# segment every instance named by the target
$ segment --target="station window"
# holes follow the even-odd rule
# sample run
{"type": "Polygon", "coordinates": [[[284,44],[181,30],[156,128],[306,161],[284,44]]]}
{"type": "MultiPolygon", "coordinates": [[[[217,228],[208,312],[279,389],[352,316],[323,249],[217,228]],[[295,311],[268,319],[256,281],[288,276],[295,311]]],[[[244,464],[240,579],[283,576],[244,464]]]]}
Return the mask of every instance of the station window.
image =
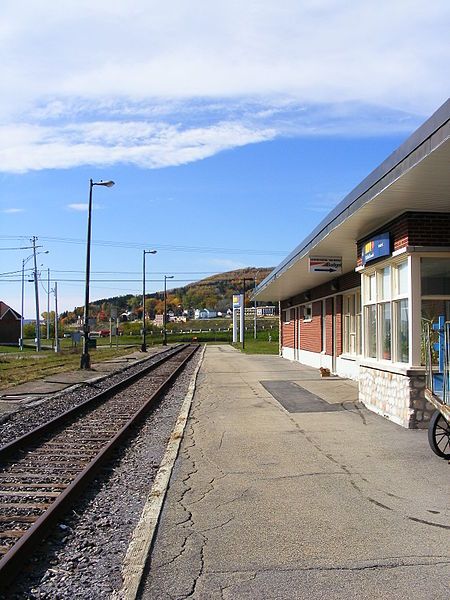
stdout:
{"type": "Polygon", "coordinates": [[[343,296],[343,353],[350,355],[361,355],[361,295],[359,291],[355,293],[349,294],[343,296]]]}
{"type": "Polygon", "coordinates": [[[290,308],[283,311],[283,323],[286,324],[290,323],[291,319],[291,310],[290,308]]]}
{"type": "Polygon", "coordinates": [[[312,304],[308,304],[303,306],[303,320],[307,322],[312,321],[312,304]]]}
{"type": "Polygon", "coordinates": [[[382,360],[407,363],[409,359],[409,308],[408,297],[409,289],[408,260],[398,263],[394,263],[367,273],[363,276],[365,346],[364,352],[365,356],[382,360]]]}
{"type": "MultiPolygon", "coordinates": [[[[421,258],[421,289],[422,297],[421,301],[422,321],[426,323],[432,324],[437,322],[439,316],[443,315],[447,321],[450,321],[450,262],[449,258],[427,258],[421,258]]],[[[437,352],[433,352],[433,360],[437,362],[437,352]]],[[[437,335],[436,335],[433,341],[437,341],[437,335]]],[[[424,357],[422,357],[422,362],[424,365],[424,357]]]]}

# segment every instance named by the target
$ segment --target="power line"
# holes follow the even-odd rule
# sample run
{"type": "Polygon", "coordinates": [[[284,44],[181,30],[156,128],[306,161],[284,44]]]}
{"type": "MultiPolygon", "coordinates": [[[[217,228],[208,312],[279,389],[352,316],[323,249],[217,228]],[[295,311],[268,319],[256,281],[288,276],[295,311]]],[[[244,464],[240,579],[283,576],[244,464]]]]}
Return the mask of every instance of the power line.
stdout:
{"type": "MultiPolygon", "coordinates": [[[[178,252],[209,253],[225,253],[229,254],[244,253],[248,255],[267,255],[272,254],[286,256],[287,250],[270,250],[260,251],[262,250],[217,247],[185,246],[158,244],[151,244],[155,249],[178,252]]],[[[140,242],[125,242],[105,240],[92,241],[92,245],[100,246],[121,248],[140,249],[147,247],[148,243],[140,242]]],[[[86,241],[83,239],[62,237],[40,236],[39,240],[50,242],[64,243],[85,245],[86,241]]],[[[27,239],[26,236],[0,236],[0,239],[27,239]]]]}

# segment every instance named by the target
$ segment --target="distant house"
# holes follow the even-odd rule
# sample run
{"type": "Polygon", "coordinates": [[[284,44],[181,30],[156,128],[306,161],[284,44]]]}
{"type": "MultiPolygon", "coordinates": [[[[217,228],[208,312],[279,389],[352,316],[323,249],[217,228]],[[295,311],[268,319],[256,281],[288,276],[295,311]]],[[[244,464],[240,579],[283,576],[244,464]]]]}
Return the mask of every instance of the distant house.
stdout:
{"type": "Polygon", "coordinates": [[[0,303],[0,343],[18,343],[20,335],[20,331],[21,315],[1,300],[0,303]]]}
{"type": "Polygon", "coordinates": [[[130,311],[125,311],[119,315],[119,318],[120,322],[127,322],[132,321],[134,320],[134,316],[132,312],[130,311]]]}
{"type": "Polygon", "coordinates": [[[194,315],[194,319],[208,319],[215,318],[217,317],[217,313],[218,312],[204,308],[202,309],[196,309],[194,315]]]}
{"type": "Polygon", "coordinates": [[[154,319],[153,321],[154,325],[158,327],[162,327],[164,323],[164,318],[162,314],[156,314],[154,319]]]}

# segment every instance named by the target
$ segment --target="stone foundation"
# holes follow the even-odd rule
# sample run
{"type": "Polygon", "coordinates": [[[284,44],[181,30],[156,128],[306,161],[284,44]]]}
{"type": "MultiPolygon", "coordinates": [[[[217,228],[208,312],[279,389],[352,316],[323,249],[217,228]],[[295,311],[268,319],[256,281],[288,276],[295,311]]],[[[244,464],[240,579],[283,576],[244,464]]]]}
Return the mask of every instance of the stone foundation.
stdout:
{"type": "Polygon", "coordinates": [[[359,399],[367,408],[381,415],[406,428],[427,428],[431,416],[435,409],[425,398],[424,394],[425,384],[425,376],[422,372],[418,373],[410,372],[406,375],[385,371],[372,367],[360,366],[359,389],[359,399]]]}

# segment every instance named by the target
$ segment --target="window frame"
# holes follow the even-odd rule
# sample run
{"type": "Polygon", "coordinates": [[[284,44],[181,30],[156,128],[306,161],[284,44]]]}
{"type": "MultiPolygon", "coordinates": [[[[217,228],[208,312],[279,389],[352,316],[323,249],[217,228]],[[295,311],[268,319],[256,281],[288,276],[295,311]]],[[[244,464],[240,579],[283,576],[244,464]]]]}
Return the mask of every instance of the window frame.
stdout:
{"type": "Polygon", "coordinates": [[[409,365],[411,361],[411,340],[410,333],[412,316],[411,315],[411,275],[410,256],[403,253],[398,256],[389,258],[365,269],[361,274],[363,329],[363,354],[364,358],[387,364],[395,364],[403,366],[409,365]],[[407,301],[408,327],[408,360],[403,362],[399,345],[400,341],[400,331],[401,315],[400,303],[403,299],[407,301]],[[384,347],[384,340],[386,307],[389,303],[390,318],[390,352],[384,347]],[[372,356],[372,345],[368,334],[369,330],[369,321],[375,305],[375,312],[375,356],[372,356]],[[401,290],[400,281],[400,269],[406,269],[407,276],[406,289],[401,290]],[[389,269],[389,285],[386,287],[386,269],[389,269]]]}

